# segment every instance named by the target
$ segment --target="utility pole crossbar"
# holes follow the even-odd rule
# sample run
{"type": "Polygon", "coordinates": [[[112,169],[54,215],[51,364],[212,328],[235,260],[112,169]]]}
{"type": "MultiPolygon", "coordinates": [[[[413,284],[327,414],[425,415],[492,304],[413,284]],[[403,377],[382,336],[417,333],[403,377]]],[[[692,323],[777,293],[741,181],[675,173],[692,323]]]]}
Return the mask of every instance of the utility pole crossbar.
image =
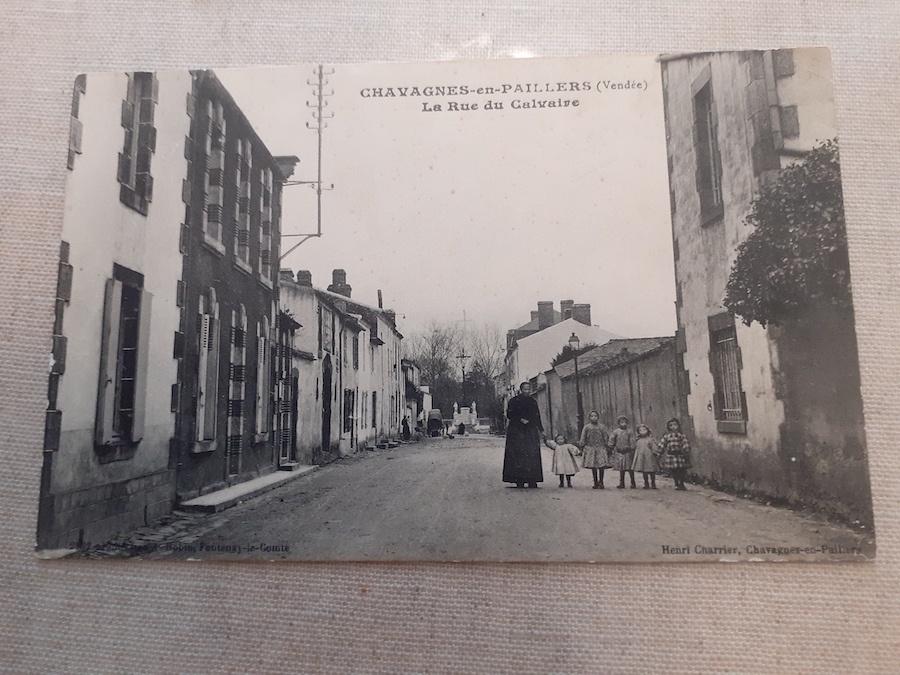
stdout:
{"type": "MultiPolygon", "coordinates": [[[[317,181],[286,181],[283,186],[309,185],[317,192],[317,228],[316,233],[282,234],[282,238],[301,237],[299,241],[281,255],[279,259],[282,260],[309,239],[322,236],[322,143],[323,131],[328,125],[326,120],[334,117],[334,112],[324,112],[328,104],[326,99],[334,94],[333,90],[326,94],[324,90],[325,86],[328,82],[326,77],[335,73],[333,69],[326,71],[321,64],[312,73],[318,77],[315,81],[307,80],[307,84],[314,87],[313,93],[316,98],[314,103],[307,101],[306,106],[313,109],[311,114],[316,123],[306,122],[306,128],[315,131],[317,135],[317,181]]],[[[323,189],[333,189],[335,185],[331,184],[329,188],[323,189]]]]}

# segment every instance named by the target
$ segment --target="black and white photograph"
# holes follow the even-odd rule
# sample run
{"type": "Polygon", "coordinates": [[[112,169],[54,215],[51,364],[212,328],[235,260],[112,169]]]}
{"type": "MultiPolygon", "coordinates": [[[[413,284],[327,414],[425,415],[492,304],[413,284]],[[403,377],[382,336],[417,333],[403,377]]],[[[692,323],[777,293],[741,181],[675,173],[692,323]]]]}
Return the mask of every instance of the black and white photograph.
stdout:
{"type": "Polygon", "coordinates": [[[41,558],[268,561],[675,562],[863,562],[875,558],[875,538],[847,238],[829,49],[802,47],[763,50],[349,65],[318,63],[269,68],[91,72],[74,80],[36,535],[41,558]]]}

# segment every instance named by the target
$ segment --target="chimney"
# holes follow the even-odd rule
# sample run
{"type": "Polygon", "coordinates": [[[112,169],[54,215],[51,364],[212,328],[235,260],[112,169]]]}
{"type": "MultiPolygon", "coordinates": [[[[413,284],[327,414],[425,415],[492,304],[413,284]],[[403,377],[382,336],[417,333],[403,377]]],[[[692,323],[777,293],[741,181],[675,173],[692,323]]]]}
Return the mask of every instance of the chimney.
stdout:
{"type": "Polygon", "coordinates": [[[294,280],[292,269],[288,268],[283,268],[279,270],[279,279],[284,282],[286,281],[293,282],[294,280]]]}
{"type": "Polygon", "coordinates": [[[311,271],[307,270],[299,270],[296,275],[296,283],[301,286],[312,287],[312,278],[311,271]]]}
{"type": "Polygon", "coordinates": [[[574,300],[562,300],[560,303],[560,307],[561,319],[564,320],[572,318],[573,314],[574,300]]]}
{"type": "Polygon", "coordinates": [[[383,308],[383,299],[382,290],[378,288],[377,293],[377,297],[378,307],[379,309],[383,308]]]}
{"type": "Polygon", "coordinates": [[[296,164],[300,161],[298,157],[293,155],[291,156],[276,156],[274,159],[279,169],[285,180],[289,179],[293,175],[296,164]]]}
{"type": "Polygon", "coordinates": [[[581,323],[588,326],[592,325],[591,322],[591,313],[590,304],[584,303],[579,304],[574,304],[572,318],[581,323]]]}
{"type": "Polygon", "coordinates": [[[553,325],[554,323],[554,316],[553,301],[538,301],[538,330],[543,330],[553,325]]]}
{"type": "Polygon", "coordinates": [[[332,284],[327,287],[328,291],[342,295],[348,298],[351,298],[351,286],[346,283],[346,272],[342,269],[333,269],[333,279],[332,284]]]}
{"type": "Polygon", "coordinates": [[[384,315],[385,313],[386,318],[391,325],[396,327],[396,311],[389,309],[384,310],[384,315]]]}

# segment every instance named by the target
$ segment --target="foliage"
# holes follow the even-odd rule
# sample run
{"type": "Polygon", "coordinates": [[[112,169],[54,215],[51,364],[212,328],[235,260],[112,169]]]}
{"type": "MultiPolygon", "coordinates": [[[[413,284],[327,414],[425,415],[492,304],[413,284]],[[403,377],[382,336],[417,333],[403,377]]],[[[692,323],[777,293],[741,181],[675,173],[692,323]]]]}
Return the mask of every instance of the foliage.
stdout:
{"type": "Polygon", "coordinates": [[[563,348],[554,358],[551,362],[551,366],[555,367],[572,359],[576,356],[580,356],[585,353],[597,347],[597,343],[590,342],[580,347],[577,351],[573,350],[567,343],[563,348]]]}
{"type": "Polygon", "coordinates": [[[739,247],[726,289],[725,306],[748,325],[757,320],[762,326],[781,323],[796,310],[815,303],[827,303],[842,307],[850,307],[850,278],[837,142],[831,139],[820,144],[801,162],[782,169],[774,181],[763,188],[753,203],[745,224],[755,228],[739,247]]]}
{"type": "Polygon", "coordinates": [[[464,333],[457,324],[450,322],[443,323],[432,321],[422,329],[411,334],[404,341],[404,356],[416,362],[420,369],[422,383],[429,385],[435,407],[440,408],[445,416],[449,416],[455,403],[465,407],[476,401],[480,417],[491,415],[498,406],[494,378],[500,374],[503,366],[504,344],[499,330],[494,324],[477,325],[464,333]],[[465,381],[461,376],[465,370],[465,381]]]}

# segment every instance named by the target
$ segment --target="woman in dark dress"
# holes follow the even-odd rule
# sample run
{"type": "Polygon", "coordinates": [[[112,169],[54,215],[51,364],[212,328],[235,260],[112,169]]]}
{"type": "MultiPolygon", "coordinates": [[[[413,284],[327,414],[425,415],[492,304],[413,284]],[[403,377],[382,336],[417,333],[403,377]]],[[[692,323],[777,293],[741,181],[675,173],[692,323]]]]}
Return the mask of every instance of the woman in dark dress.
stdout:
{"type": "Polygon", "coordinates": [[[516,487],[521,488],[527,483],[530,488],[536,488],[538,483],[543,481],[541,458],[541,438],[543,430],[537,403],[531,396],[531,384],[524,381],[520,386],[520,393],[509,401],[507,409],[508,424],[503,469],[503,482],[516,483],[516,487]]]}

